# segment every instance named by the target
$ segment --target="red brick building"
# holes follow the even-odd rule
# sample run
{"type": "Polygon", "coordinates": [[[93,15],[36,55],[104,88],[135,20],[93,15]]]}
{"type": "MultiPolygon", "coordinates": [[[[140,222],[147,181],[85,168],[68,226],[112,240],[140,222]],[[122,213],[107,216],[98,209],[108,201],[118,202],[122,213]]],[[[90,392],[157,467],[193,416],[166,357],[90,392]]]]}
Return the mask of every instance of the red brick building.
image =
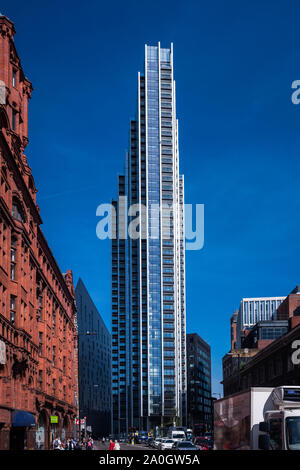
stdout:
{"type": "Polygon", "coordinates": [[[300,324],[300,286],[298,285],[288,296],[282,303],[279,307],[277,311],[277,320],[288,320],[291,329],[295,327],[300,324]]]}
{"type": "Polygon", "coordinates": [[[231,341],[231,350],[235,349],[236,348],[237,340],[237,326],[238,310],[232,314],[230,321],[230,325],[231,341]]]}
{"type": "Polygon", "coordinates": [[[73,435],[74,419],[77,414],[77,402],[76,314],[72,273],[62,274],[40,228],[42,221],[36,199],[36,187],[24,150],[28,142],[28,104],[33,86],[24,75],[14,43],[14,24],[7,18],[0,15],[0,203],[0,449],[34,448],[39,440],[45,449],[49,448],[54,434],[66,438],[73,435]]]}

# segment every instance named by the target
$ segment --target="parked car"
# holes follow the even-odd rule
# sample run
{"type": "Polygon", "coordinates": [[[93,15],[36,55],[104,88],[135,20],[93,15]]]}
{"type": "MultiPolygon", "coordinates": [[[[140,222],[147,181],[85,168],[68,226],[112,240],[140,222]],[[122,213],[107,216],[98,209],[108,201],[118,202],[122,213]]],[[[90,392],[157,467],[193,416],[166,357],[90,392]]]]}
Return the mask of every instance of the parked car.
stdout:
{"type": "Polygon", "coordinates": [[[213,448],[213,440],[208,438],[202,437],[197,437],[195,441],[195,445],[203,448],[207,448],[207,450],[212,450],[213,448]]]}
{"type": "Polygon", "coordinates": [[[159,444],[158,449],[163,450],[172,449],[173,446],[175,442],[174,441],[174,440],[166,438],[167,439],[162,439],[160,443],[159,444]]]}
{"type": "Polygon", "coordinates": [[[199,450],[196,445],[195,445],[190,441],[176,441],[172,448],[173,450],[184,451],[194,451],[199,450]]]}
{"type": "Polygon", "coordinates": [[[159,445],[162,440],[162,438],[157,438],[154,440],[154,444],[153,447],[157,449],[158,449],[158,447],[159,445]]]}

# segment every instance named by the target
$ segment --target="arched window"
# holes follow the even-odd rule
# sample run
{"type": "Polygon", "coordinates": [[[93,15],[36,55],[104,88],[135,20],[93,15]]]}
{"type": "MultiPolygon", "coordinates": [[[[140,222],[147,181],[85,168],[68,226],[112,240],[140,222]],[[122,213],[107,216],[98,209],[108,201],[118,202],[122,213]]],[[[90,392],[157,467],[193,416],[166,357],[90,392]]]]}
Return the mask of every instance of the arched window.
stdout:
{"type": "Polygon", "coordinates": [[[23,210],[19,202],[15,199],[14,198],[12,205],[12,216],[18,220],[24,223],[25,222],[25,218],[23,210]]]}

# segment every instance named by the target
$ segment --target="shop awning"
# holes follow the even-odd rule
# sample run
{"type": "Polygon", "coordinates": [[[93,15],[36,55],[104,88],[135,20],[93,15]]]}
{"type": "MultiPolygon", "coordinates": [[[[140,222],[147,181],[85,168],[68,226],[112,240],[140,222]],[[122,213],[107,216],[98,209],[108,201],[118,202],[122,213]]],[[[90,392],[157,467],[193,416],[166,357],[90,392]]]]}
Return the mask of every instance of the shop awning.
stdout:
{"type": "Polygon", "coordinates": [[[34,415],[28,412],[21,410],[16,410],[12,412],[12,416],[11,418],[12,422],[12,426],[17,427],[26,427],[35,426],[35,419],[34,415]]]}

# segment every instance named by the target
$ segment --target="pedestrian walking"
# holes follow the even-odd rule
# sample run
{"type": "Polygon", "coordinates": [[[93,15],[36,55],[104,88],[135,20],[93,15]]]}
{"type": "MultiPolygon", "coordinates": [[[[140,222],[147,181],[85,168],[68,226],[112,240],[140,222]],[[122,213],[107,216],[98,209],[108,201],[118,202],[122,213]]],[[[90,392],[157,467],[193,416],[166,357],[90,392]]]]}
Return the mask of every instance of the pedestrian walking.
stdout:
{"type": "Polygon", "coordinates": [[[69,444],[69,450],[74,450],[76,446],[76,443],[74,439],[70,439],[69,444]]]}
{"type": "Polygon", "coordinates": [[[37,449],[40,450],[41,450],[42,444],[40,435],[38,438],[37,445],[37,449]]]}
{"type": "Polygon", "coordinates": [[[87,444],[86,449],[89,450],[93,450],[93,441],[91,437],[90,437],[87,442],[87,444]]]}
{"type": "Polygon", "coordinates": [[[110,438],[109,450],[114,450],[115,444],[110,438]]]}
{"type": "Polygon", "coordinates": [[[116,439],[115,442],[114,449],[112,450],[120,450],[120,445],[118,441],[116,439]]]}
{"type": "Polygon", "coordinates": [[[56,450],[61,450],[61,446],[62,444],[60,438],[58,437],[59,438],[55,438],[53,442],[53,449],[56,450]]]}

